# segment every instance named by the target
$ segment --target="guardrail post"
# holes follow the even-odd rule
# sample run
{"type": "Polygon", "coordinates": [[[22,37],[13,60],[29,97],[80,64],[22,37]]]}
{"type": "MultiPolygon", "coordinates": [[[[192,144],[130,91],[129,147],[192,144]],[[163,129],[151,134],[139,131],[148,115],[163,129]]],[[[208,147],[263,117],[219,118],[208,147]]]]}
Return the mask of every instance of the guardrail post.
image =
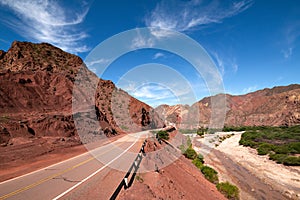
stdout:
{"type": "Polygon", "coordinates": [[[110,200],[115,200],[124,185],[124,189],[126,189],[130,187],[132,185],[133,181],[134,178],[141,162],[143,157],[143,155],[145,155],[144,147],[146,144],[147,140],[145,139],[141,148],[137,156],[129,169],[127,173],[124,177],[119,185],[116,190],[111,197],[110,200]],[[134,171],[133,174],[130,179],[130,182],[128,182],[128,178],[132,172],[132,170],[134,167],[134,171]]]}
{"type": "Polygon", "coordinates": [[[127,189],[128,187],[128,178],[124,178],[124,188],[127,189]]]}

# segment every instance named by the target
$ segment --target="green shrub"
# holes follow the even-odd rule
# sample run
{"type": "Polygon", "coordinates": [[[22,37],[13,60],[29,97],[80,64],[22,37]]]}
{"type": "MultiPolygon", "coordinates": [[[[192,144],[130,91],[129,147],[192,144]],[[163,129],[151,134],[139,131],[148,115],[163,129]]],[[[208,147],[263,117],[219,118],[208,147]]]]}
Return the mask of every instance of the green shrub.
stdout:
{"type": "Polygon", "coordinates": [[[240,145],[247,146],[254,148],[256,146],[256,142],[250,141],[252,140],[247,140],[241,139],[239,142],[240,145]]]}
{"type": "Polygon", "coordinates": [[[227,127],[225,126],[222,131],[225,132],[240,131],[244,131],[248,128],[243,126],[239,127],[227,127]]]}
{"type": "Polygon", "coordinates": [[[204,163],[204,159],[203,155],[199,153],[197,157],[198,161],[199,160],[203,163],[204,163]]]}
{"type": "Polygon", "coordinates": [[[300,157],[290,156],[288,157],[283,160],[283,164],[285,165],[294,166],[300,166],[300,157]]]}
{"type": "Polygon", "coordinates": [[[186,158],[194,160],[197,156],[197,154],[195,150],[191,147],[188,147],[184,153],[184,155],[186,158]]]}
{"type": "Polygon", "coordinates": [[[178,148],[180,149],[182,154],[184,154],[187,149],[188,148],[192,148],[192,145],[191,140],[189,136],[187,136],[186,138],[185,145],[184,143],[180,145],[179,146],[178,148]]]}
{"type": "Polygon", "coordinates": [[[198,134],[196,135],[202,136],[207,132],[208,128],[207,128],[202,127],[198,128],[196,133],[198,134]]]}
{"type": "Polygon", "coordinates": [[[269,155],[269,159],[276,161],[278,163],[283,163],[283,162],[288,156],[285,154],[273,154],[275,153],[269,155]]]}
{"type": "Polygon", "coordinates": [[[197,168],[201,170],[203,166],[203,164],[200,160],[196,158],[196,160],[195,158],[192,162],[197,168]]]}
{"type": "Polygon", "coordinates": [[[239,198],[239,190],[237,186],[233,185],[228,182],[221,182],[216,185],[217,189],[229,199],[238,200],[239,198]]]}
{"type": "Polygon", "coordinates": [[[199,159],[198,157],[196,158],[191,162],[197,167],[197,168],[201,170],[204,165],[203,166],[203,162],[204,164],[203,159],[199,159]]]}
{"type": "Polygon", "coordinates": [[[300,142],[296,142],[289,144],[289,148],[291,152],[292,153],[296,154],[300,154],[300,142]]]}
{"type": "Polygon", "coordinates": [[[269,154],[270,159],[282,164],[287,165],[299,165],[298,163],[299,157],[292,156],[294,155],[300,154],[300,126],[299,126],[287,127],[268,127],[264,126],[258,127],[247,127],[245,132],[243,133],[239,142],[240,145],[248,146],[257,149],[258,155],[264,155],[269,154]]]}
{"type": "Polygon", "coordinates": [[[212,168],[208,166],[203,166],[201,169],[201,171],[207,180],[208,180],[213,183],[218,183],[218,177],[217,173],[218,175],[217,171],[216,171],[212,168]]]}
{"type": "Polygon", "coordinates": [[[259,145],[257,149],[258,155],[266,155],[271,151],[274,149],[274,145],[266,143],[263,143],[259,145]]]}
{"type": "Polygon", "coordinates": [[[162,139],[167,140],[169,139],[169,133],[166,131],[161,131],[163,130],[160,131],[157,133],[158,137],[162,139]]]}
{"type": "Polygon", "coordinates": [[[274,151],[276,154],[288,154],[290,151],[289,147],[287,145],[284,145],[280,146],[275,146],[274,151]]]}
{"type": "MultiPolygon", "coordinates": [[[[121,129],[124,130],[128,130],[129,128],[127,126],[123,125],[121,125],[121,129]]],[[[117,117],[119,117],[118,115],[117,117]]]]}
{"type": "Polygon", "coordinates": [[[143,183],[144,181],[142,177],[138,175],[134,178],[138,181],[138,182],[143,183]]]}

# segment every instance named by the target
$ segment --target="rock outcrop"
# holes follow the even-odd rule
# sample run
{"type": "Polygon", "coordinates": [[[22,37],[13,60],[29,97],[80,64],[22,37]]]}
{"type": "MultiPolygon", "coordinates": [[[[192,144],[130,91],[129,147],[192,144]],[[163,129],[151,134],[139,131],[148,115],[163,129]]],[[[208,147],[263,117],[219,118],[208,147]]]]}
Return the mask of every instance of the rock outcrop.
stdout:
{"type": "Polygon", "coordinates": [[[94,81],[99,82],[95,89],[95,100],[90,118],[96,117],[100,125],[100,130],[87,130],[90,132],[96,132],[100,134],[112,135],[120,133],[142,130],[151,127],[141,125],[143,109],[152,114],[150,117],[151,125],[155,127],[163,126],[163,122],[159,119],[158,115],[154,113],[152,108],[144,103],[130,96],[124,91],[119,89],[110,81],[99,79],[85,66],[81,58],[75,55],[67,53],[47,43],[35,44],[28,42],[22,42],[14,41],[7,52],[0,50],[0,141],[2,145],[12,144],[10,139],[20,137],[30,138],[43,137],[74,137],[77,141],[81,140],[78,136],[74,121],[72,101],[86,101],[88,97],[78,97],[73,95],[73,87],[79,72],[88,75],[85,77],[86,87],[94,87],[90,83],[94,81]],[[125,113],[128,113],[127,118],[123,118],[125,113]]]}
{"type": "MultiPolygon", "coordinates": [[[[243,95],[235,96],[227,94],[225,96],[226,102],[223,107],[216,109],[225,109],[226,114],[224,124],[226,126],[288,126],[300,124],[300,85],[296,84],[291,85],[275,87],[271,89],[265,89],[243,95]]],[[[218,95],[216,96],[203,98],[203,99],[190,106],[175,105],[175,106],[162,105],[156,108],[156,111],[164,115],[161,117],[172,123],[180,124],[182,128],[195,128],[201,126],[207,127],[210,123],[212,110],[211,99],[222,95],[218,95]]]]}

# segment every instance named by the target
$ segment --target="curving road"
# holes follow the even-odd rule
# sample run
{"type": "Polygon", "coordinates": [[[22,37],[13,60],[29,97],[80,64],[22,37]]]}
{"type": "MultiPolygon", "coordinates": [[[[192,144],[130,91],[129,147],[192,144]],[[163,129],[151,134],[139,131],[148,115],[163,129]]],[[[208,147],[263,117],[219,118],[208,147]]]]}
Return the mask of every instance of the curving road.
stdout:
{"type": "Polygon", "coordinates": [[[87,199],[97,198],[98,199],[109,199],[134,160],[139,150],[144,139],[148,135],[148,131],[145,131],[127,135],[113,142],[100,147],[96,148],[91,151],[31,173],[0,183],[0,200],[9,199],[87,199]]]}

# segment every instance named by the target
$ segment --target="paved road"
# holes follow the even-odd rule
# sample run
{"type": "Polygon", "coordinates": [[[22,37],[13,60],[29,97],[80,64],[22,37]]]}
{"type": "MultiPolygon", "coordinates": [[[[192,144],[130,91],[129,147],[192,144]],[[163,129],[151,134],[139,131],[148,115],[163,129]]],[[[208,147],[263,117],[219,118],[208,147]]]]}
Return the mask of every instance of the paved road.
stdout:
{"type": "Polygon", "coordinates": [[[127,135],[113,142],[97,148],[89,152],[56,164],[34,172],[0,183],[0,200],[7,199],[84,199],[91,199],[88,195],[97,194],[102,196],[98,199],[108,199],[120,182],[125,173],[125,170],[129,168],[141,146],[141,144],[148,133],[147,131],[127,135]],[[90,193],[92,189],[94,192],[90,193]],[[122,169],[121,171],[117,169],[122,169]]]}

